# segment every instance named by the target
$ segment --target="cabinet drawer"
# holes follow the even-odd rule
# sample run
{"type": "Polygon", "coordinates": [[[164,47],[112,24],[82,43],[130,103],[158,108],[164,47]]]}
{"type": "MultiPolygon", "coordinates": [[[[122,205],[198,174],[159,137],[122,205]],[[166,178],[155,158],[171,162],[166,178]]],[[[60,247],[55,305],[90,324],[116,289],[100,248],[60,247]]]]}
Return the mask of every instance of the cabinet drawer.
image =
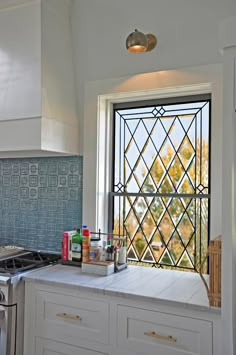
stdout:
{"type": "Polygon", "coordinates": [[[79,346],[81,340],[88,340],[94,342],[98,342],[102,344],[108,344],[108,333],[109,311],[109,306],[104,302],[77,297],[59,294],[51,292],[42,291],[38,291],[36,298],[36,335],[69,344],[79,346]]]}
{"type": "Polygon", "coordinates": [[[104,354],[89,350],[70,346],[65,344],[40,338],[36,338],[36,355],[104,355],[104,354]]]}
{"type": "Polygon", "coordinates": [[[212,355],[212,324],[211,322],[179,316],[152,311],[148,311],[136,308],[122,306],[118,306],[118,331],[117,346],[121,351],[125,350],[140,354],[157,355],[212,355]]]}

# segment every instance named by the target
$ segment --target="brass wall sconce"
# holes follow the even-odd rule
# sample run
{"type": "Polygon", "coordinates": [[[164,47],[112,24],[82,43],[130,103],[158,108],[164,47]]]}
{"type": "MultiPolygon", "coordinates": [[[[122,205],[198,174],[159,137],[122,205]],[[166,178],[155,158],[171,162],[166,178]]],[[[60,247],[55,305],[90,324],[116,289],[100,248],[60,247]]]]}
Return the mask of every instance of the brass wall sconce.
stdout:
{"type": "Polygon", "coordinates": [[[156,47],[157,42],[157,38],[152,34],[145,34],[135,29],[135,31],[129,34],[126,40],[126,47],[129,52],[134,53],[148,52],[152,50],[156,47]]]}

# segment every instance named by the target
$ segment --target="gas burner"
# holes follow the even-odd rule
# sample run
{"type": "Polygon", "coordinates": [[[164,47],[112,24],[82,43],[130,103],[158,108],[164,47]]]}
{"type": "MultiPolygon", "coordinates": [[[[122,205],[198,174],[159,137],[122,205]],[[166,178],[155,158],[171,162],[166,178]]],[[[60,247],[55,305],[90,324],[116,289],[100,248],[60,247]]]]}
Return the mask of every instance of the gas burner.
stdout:
{"type": "Polygon", "coordinates": [[[0,260],[0,274],[4,274],[13,275],[36,268],[48,265],[54,263],[59,262],[57,261],[61,259],[60,255],[50,253],[42,252],[30,252],[25,251],[25,253],[21,255],[16,256],[9,258],[9,257],[3,260],[0,260]]]}

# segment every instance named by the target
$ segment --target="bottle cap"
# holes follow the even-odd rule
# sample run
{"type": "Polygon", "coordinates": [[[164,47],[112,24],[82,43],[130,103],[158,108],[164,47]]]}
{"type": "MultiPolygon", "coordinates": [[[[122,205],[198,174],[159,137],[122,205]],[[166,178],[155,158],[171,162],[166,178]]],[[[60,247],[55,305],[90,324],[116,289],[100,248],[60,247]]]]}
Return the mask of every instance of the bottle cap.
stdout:
{"type": "Polygon", "coordinates": [[[90,232],[89,229],[85,228],[87,229],[83,229],[83,236],[90,236],[90,232]]]}

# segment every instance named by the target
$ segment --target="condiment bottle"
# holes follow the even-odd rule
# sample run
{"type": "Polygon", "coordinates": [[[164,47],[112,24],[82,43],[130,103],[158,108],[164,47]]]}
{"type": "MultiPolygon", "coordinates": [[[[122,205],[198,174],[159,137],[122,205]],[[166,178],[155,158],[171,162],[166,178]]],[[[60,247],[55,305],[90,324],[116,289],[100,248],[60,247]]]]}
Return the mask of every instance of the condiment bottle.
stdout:
{"type": "Polygon", "coordinates": [[[106,256],[106,260],[111,261],[112,259],[112,249],[111,242],[111,238],[109,235],[107,238],[106,256]]]}
{"type": "Polygon", "coordinates": [[[83,233],[82,238],[83,236],[82,243],[82,262],[88,262],[90,259],[90,232],[88,228],[84,228],[86,229],[83,229],[83,233]]]}
{"type": "Polygon", "coordinates": [[[107,246],[111,246],[111,236],[108,235],[107,240],[107,246]]]}

